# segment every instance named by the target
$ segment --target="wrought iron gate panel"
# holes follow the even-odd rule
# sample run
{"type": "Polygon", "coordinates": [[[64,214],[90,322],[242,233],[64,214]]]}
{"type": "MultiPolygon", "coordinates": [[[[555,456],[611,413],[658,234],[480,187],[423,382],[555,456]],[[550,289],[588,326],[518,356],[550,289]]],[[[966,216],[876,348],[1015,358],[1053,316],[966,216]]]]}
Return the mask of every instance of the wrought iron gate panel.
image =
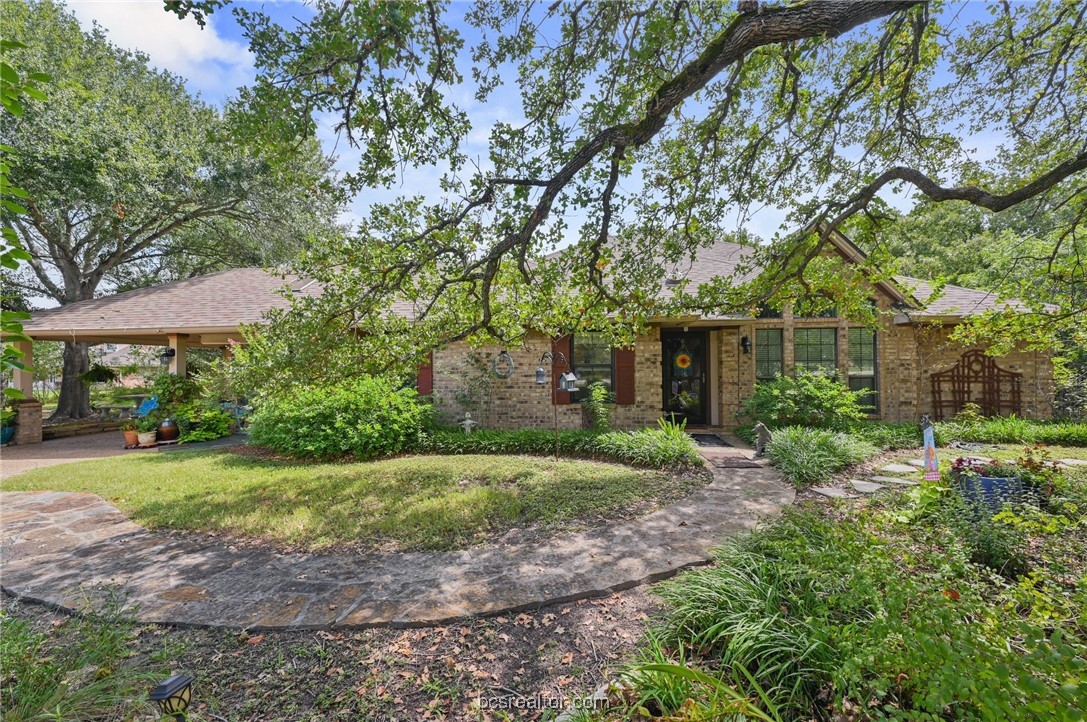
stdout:
{"type": "Polygon", "coordinates": [[[994,358],[979,350],[972,350],[964,353],[955,365],[948,369],[930,374],[932,393],[933,411],[937,421],[952,416],[962,409],[965,404],[973,402],[981,407],[981,413],[986,416],[1002,416],[1021,412],[1021,386],[1023,374],[999,368],[994,358]]]}

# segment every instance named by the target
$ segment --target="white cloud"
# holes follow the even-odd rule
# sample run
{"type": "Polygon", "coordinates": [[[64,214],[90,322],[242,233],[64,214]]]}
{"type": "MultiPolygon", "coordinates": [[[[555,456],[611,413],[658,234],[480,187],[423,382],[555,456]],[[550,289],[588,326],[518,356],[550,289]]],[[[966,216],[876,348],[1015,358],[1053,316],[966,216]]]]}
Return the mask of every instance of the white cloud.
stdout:
{"type": "Polygon", "coordinates": [[[148,55],[153,65],[184,77],[191,90],[199,91],[214,101],[233,94],[234,89],[250,81],[254,75],[252,58],[245,44],[222,37],[216,30],[216,16],[209,17],[205,28],[201,29],[191,16],[183,20],[164,10],[161,0],[72,0],[68,6],[86,30],[96,21],[107,30],[108,37],[115,44],[126,49],[142,51],[148,55]]]}

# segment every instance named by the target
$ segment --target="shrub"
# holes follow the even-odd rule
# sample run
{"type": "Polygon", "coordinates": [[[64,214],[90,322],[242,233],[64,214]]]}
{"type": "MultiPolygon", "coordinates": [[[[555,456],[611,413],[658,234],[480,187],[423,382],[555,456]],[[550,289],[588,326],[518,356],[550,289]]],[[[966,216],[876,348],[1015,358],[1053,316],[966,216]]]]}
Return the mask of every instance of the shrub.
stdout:
{"type": "Polygon", "coordinates": [[[772,381],[758,384],[753,394],[745,403],[741,411],[742,415],[764,423],[771,428],[790,426],[843,429],[865,417],[861,404],[863,393],[851,391],[838,381],[825,375],[800,372],[796,377],[782,376],[772,381]]]}
{"type": "Polygon", "coordinates": [[[211,440],[227,436],[231,433],[233,417],[229,414],[223,411],[217,406],[200,402],[190,402],[179,406],[171,413],[171,417],[177,422],[180,432],[179,442],[184,443],[192,443],[211,440]]]}
{"type": "Polygon", "coordinates": [[[822,481],[835,472],[863,461],[878,453],[878,449],[866,440],[848,434],[804,427],[790,427],[774,431],[772,441],[767,451],[768,457],[789,481],[800,488],[822,481]]]}
{"type": "Polygon", "coordinates": [[[604,384],[598,382],[589,386],[589,396],[582,403],[582,411],[585,416],[586,425],[590,429],[597,432],[605,432],[611,428],[613,411],[612,404],[614,400],[613,396],[604,384]]]}
{"type": "Polygon", "coordinates": [[[254,412],[249,432],[253,442],[287,455],[306,458],[335,458],[349,455],[361,459],[402,452],[416,447],[421,431],[430,423],[433,408],[421,402],[413,389],[396,389],[388,380],[378,377],[361,377],[329,387],[299,388],[273,399],[267,400],[254,412]]]}
{"type": "Polygon", "coordinates": [[[446,454],[519,454],[580,456],[606,459],[638,466],[658,468],[686,465],[698,465],[702,463],[695,444],[686,434],[681,426],[662,422],[660,428],[628,432],[617,431],[600,434],[587,430],[563,430],[558,432],[538,429],[526,429],[510,431],[478,430],[466,435],[461,429],[434,429],[420,435],[419,451],[446,454]]]}
{"type": "Polygon", "coordinates": [[[923,438],[919,425],[911,422],[887,422],[863,421],[849,426],[848,431],[851,435],[862,438],[878,448],[886,450],[909,449],[916,448],[923,445],[923,438]]]}
{"type": "Polygon", "coordinates": [[[167,372],[159,373],[154,379],[152,386],[153,393],[157,397],[160,407],[174,406],[188,402],[198,397],[199,388],[196,382],[192,379],[167,372]]]}

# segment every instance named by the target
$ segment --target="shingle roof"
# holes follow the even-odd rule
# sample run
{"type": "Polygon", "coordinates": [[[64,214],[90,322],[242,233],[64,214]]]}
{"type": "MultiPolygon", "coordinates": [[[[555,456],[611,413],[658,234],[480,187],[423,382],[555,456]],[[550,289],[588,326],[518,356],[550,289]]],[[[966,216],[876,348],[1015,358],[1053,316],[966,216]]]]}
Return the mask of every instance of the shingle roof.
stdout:
{"type": "MultiPolygon", "coordinates": [[[[231,333],[241,325],[261,322],[271,309],[289,307],[289,300],[278,292],[289,286],[295,295],[320,295],[319,284],[294,277],[283,277],[258,268],[239,268],[46,310],[34,311],[23,325],[29,335],[40,338],[72,337],[76,335],[92,336],[100,340],[105,336],[142,338],[145,343],[169,333],[231,333]]],[[[731,277],[754,248],[724,241],[699,251],[695,261],[678,264],[668,274],[669,278],[685,278],[695,285],[721,277],[731,277]]],[[[936,316],[966,316],[1015,305],[998,303],[994,293],[955,286],[944,286],[941,296],[915,315],[936,316]]],[[[924,304],[933,294],[933,285],[926,281],[903,276],[896,278],[898,286],[924,304]]],[[[410,318],[414,316],[413,304],[397,301],[391,311],[410,318]]]]}
{"type": "Polygon", "coordinates": [[[195,329],[235,329],[241,324],[260,322],[270,309],[289,307],[289,300],[276,292],[293,282],[303,294],[317,294],[321,291],[315,284],[305,288],[294,279],[280,277],[259,268],[238,268],[147,288],[139,289],[59,307],[31,312],[31,318],[23,322],[24,331],[31,335],[44,331],[75,333],[111,330],[155,333],[185,332],[195,329]]]}

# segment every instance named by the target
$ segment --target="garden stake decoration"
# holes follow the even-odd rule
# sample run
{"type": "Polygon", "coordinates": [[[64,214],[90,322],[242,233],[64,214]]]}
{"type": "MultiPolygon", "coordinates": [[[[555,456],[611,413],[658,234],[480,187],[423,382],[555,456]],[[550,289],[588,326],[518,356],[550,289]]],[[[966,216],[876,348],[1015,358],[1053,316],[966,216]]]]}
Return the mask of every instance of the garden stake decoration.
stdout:
{"type": "Polygon", "coordinates": [[[921,424],[924,441],[924,478],[928,481],[938,481],[940,478],[934,438],[934,426],[927,415],[922,415],[921,424]]]}
{"type": "Polygon", "coordinates": [[[154,688],[149,695],[149,699],[157,703],[163,715],[172,716],[178,722],[183,722],[186,718],[185,712],[191,699],[191,686],[194,681],[194,677],[187,674],[175,674],[154,688]]]}

